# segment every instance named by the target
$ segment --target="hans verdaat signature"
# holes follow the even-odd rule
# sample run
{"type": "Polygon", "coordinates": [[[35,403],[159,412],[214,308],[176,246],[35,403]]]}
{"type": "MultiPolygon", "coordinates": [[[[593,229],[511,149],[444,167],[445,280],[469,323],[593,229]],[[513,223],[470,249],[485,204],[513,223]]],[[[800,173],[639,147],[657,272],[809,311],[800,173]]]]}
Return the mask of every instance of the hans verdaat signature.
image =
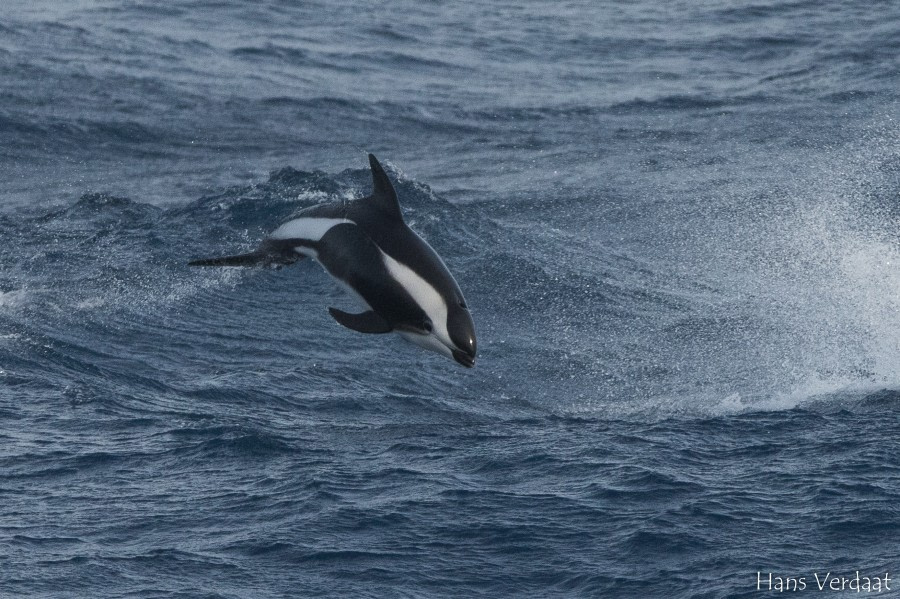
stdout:
{"type": "Polygon", "coordinates": [[[811,575],[804,575],[784,576],[771,573],[757,572],[757,591],[765,591],[789,592],[810,590],[815,591],[853,591],[859,593],[878,593],[890,591],[891,578],[887,572],[882,576],[865,576],[856,571],[854,575],[836,575],[829,572],[823,573],[815,572],[811,575]]]}

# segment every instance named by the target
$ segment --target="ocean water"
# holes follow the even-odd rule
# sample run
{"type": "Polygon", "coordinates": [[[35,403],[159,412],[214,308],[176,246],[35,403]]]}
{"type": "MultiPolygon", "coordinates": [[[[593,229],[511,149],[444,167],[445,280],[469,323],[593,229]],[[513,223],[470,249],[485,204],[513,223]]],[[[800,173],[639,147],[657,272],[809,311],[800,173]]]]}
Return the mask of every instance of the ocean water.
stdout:
{"type": "Polygon", "coordinates": [[[0,14],[0,597],[750,597],[782,594],[768,580],[804,579],[796,595],[865,596],[849,588],[819,591],[819,579],[891,576],[881,596],[900,596],[900,188],[900,3],[889,1],[408,2],[182,0],[164,4],[133,0],[11,1],[0,14]],[[189,269],[191,258],[246,251],[291,214],[306,206],[369,193],[366,151],[377,154],[396,183],[407,221],[441,254],[466,294],[478,330],[479,361],[472,371],[390,336],[360,336],[335,324],[325,307],[353,305],[319,267],[308,261],[281,270],[189,269]]]}

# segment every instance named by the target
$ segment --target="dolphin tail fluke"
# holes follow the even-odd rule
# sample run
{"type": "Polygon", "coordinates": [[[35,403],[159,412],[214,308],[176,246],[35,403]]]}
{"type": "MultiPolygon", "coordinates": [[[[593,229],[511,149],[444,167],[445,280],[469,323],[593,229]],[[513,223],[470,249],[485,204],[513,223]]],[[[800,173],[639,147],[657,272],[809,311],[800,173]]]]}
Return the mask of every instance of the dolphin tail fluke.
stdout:
{"type": "Polygon", "coordinates": [[[239,255],[194,260],[188,263],[189,266],[212,267],[278,267],[288,265],[300,260],[303,256],[294,252],[286,252],[276,253],[265,251],[257,251],[239,255]]]}

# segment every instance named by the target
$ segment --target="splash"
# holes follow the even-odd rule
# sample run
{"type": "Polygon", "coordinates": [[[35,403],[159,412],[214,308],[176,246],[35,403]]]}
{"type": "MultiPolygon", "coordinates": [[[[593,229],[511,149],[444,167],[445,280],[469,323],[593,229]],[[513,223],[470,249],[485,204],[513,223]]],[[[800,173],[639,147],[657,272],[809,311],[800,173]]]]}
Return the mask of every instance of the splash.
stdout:
{"type": "MultiPolygon", "coordinates": [[[[775,200],[783,205],[771,211],[770,219],[735,219],[717,230],[728,234],[715,240],[728,260],[717,260],[722,279],[712,283],[728,291],[725,310],[729,316],[748,319],[740,350],[716,363],[723,372],[738,368],[745,372],[744,380],[735,380],[737,396],[726,391],[716,410],[789,409],[813,400],[900,386],[900,253],[895,232],[897,216],[891,212],[897,194],[898,130],[888,118],[884,126],[871,129],[863,139],[848,146],[797,156],[804,161],[805,173],[795,175],[792,186],[775,200]]],[[[720,341],[735,332],[726,331],[720,341]]],[[[715,255],[703,258],[716,261],[715,255]]]]}
{"type": "Polygon", "coordinates": [[[540,355],[552,358],[542,403],[569,413],[590,413],[622,418],[725,415],[753,411],[777,411],[862,397],[887,389],[900,389],[900,245],[897,240],[900,129],[888,118],[882,126],[871,128],[860,140],[824,150],[796,150],[790,163],[771,165],[770,178],[753,180],[744,173],[718,171],[704,182],[707,196],[688,203],[671,190],[672,202],[651,207],[653,216],[641,224],[653,228],[655,246],[622,262],[599,246],[572,261],[573,240],[566,241],[567,261],[556,259],[555,268],[563,274],[541,285],[543,295],[554,288],[567,289],[549,314],[537,317],[546,346],[540,355]],[[603,274],[592,279],[585,275],[592,270],[603,274]]]}

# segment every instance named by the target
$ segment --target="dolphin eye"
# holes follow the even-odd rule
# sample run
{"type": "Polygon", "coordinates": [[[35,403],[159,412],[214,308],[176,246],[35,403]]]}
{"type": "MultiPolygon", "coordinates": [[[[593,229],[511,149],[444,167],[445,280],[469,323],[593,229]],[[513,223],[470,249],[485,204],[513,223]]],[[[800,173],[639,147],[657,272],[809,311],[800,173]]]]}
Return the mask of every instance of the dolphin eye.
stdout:
{"type": "Polygon", "coordinates": [[[431,322],[432,321],[426,320],[422,323],[422,329],[428,333],[431,333],[433,330],[433,326],[431,322]]]}
{"type": "Polygon", "coordinates": [[[459,303],[459,306],[464,309],[468,310],[468,307],[465,301],[463,300],[462,299],[459,303]]]}

